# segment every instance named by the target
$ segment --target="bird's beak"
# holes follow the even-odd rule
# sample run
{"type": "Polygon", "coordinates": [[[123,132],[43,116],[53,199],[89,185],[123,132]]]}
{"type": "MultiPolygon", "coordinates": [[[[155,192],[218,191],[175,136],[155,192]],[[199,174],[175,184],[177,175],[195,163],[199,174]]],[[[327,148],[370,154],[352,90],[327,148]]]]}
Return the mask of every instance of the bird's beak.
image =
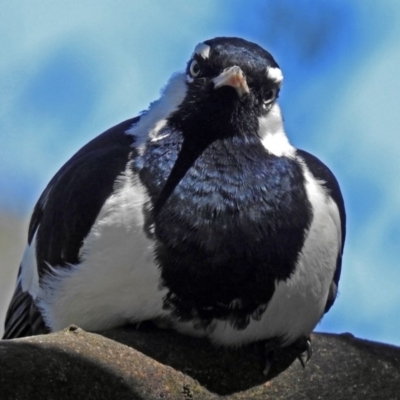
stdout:
{"type": "Polygon", "coordinates": [[[249,87],[248,87],[246,79],[243,72],[239,66],[234,66],[224,70],[223,72],[212,80],[214,84],[214,89],[220,88],[224,86],[230,86],[234,88],[238,95],[240,99],[246,94],[250,93],[249,87]]]}

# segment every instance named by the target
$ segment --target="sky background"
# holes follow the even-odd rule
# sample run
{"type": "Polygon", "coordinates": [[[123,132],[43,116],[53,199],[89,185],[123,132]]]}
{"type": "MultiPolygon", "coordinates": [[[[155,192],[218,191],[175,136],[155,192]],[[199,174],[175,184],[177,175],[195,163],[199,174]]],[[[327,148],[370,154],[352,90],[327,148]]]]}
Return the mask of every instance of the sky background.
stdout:
{"type": "Polygon", "coordinates": [[[400,187],[399,183],[400,171],[400,2],[396,0],[290,0],[208,0],[130,1],[126,0],[58,1],[0,0],[0,227],[5,250],[16,249],[5,263],[0,253],[0,277],[7,272],[13,277],[0,283],[0,306],[5,307],[12,290],[25,239],[24,233],[32,208],[48,181],[70,156],[89,140],[116,123],[136,115],[158,97],[160,90],[173,72],[184,68],[196,44],[216,36],[239,36],[256,42],[271,52],[281,67],[285,77],[280,99],[288,135],[295,146],[314,153],[333,170],[341,185],[348,213],[348,227],[339,298],[316,330],[331,332],[350,332],[359,337],[400,345],[400,187]]]}

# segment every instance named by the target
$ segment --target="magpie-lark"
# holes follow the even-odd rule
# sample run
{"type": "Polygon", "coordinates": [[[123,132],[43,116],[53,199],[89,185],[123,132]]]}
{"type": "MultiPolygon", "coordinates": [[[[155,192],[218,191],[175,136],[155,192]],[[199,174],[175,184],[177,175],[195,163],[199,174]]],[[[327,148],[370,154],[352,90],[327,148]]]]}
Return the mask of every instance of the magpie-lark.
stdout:
{"type": "MultiPolygon", "coordinates": [[[[302,340],[310,357],[309,335],[334,302],[337,292],[345,233],[345,209],[338,183],[329,169],[313,155],[293,147],[286,136],[277,100],[283,78],[281,70],[271,55],[258,45],[238,38],[220,37],[197,44],[184,72],[173,75],[163,91],[161,98],[150,105],[147,111],[108,130],[85,145],[61,168],[47,186],[35,207],[29,227],[28,244],[21,262],[16,288],[6,317],[4,338],[13,338],[59,330],[73,323],[85,329],[94,331],[134,322],[153,320],[189,335],[205,336],[218,345],[237,346],[260,340],[285,346],[302,340]]],[[[267,345],[268,361],[273,360],[273,348],[267,345]]]]}

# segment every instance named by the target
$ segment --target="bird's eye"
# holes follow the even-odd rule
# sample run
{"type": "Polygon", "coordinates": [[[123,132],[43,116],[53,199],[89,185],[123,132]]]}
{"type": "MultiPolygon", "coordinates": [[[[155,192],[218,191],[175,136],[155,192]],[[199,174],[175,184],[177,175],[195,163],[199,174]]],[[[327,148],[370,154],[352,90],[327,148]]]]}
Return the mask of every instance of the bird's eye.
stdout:
{"type": "Polygon", "coordinates": [[[189,70],[191,77],[197,77],[200,73],[201,70],[200,69],[199,63],[195,60],[193,60],[190,65],[189,70]]]}
{"type": "Polygon", "coordinates": [[[277,89],[271,89],[265,93],[263,101],[265,106],[268,105],[274,101],[276,97],[277,93],[277,89]]]}

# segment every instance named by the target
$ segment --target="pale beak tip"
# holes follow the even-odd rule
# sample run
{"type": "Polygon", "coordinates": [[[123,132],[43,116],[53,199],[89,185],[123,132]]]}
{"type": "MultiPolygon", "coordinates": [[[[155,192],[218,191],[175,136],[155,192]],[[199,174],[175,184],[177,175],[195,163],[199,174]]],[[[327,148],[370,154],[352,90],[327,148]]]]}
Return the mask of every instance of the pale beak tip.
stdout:
{"type": "Polygon", "coordinates": [[[239,66],[234,66],[225,70],[219,75],[213,79],[214,85],[214,89],[220,88],[224,86],[229,86],[233,87],[236,91],[239,97],[242,98],[246,94],[251,93],[247,83],[245,76],[243,72],[239,66]]]}

